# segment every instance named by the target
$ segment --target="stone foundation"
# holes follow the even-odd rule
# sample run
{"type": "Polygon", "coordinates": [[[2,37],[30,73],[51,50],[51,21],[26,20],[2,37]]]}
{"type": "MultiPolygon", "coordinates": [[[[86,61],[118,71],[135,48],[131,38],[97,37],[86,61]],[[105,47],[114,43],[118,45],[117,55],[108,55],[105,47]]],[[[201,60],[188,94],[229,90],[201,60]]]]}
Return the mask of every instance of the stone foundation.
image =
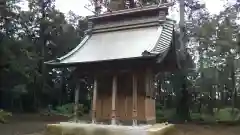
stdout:
{"type": "Polygon", "coordinates": [[[111,125],[91,124],[71,123],[63,122],[65,123],[53,124],[47,125],[47,128],[44,135],[165,135],[169,133],[170,132],[174,131],[174,125],[170,124],[166,125],[166,124],[144,125],[134,126],[111,125]]]}
{"type": "MultiPolygon", "coordinates": [[[[144,125],[151,124],[152,125],[156,123],[156,120],[154,119],[151,119],[147,120],[137,120],[137,124],[140,125],[144,125]]],[[[116,120],[116,124],[118,125],[122,125],[131,126],[133,125],[133,120],[116,120]]],[[[103,120],[100,120],[96,122],[99,123],[107,125],[110,125],[111,123],[111,121],[107,119],[103,120]]]]}

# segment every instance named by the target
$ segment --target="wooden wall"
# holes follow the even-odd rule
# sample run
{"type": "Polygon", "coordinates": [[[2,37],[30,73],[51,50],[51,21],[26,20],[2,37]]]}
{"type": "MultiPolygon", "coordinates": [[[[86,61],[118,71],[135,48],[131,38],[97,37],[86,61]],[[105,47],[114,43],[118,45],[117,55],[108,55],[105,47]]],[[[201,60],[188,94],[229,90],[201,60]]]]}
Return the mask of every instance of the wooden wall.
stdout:
{"type": "Polygon", "coordinates": [[[155,114],[156,116],[155,111],[155,100],[151,98],[147,97],[145,97],[145,106],[146,118],[145,116],[146,120],[152,120],[156,118],[155,114]]]}
{"type": "MultiPolygon", "coordinates": [[[[132,84],[133,80],[132,77],[132,73],[121,73],[123,74],[118,74],[117,79],[117,86],[116,107],[116,119],[119,120],[127,121],[131,121],[133,117],[133,95],[132,97],[133,91],[132,84]]],[[[96,107],[96,120],[98,121],[107,120],[111,120],[112,106],[112,79],[113,77],[109,75],[110,76],[99,77],[98,80],[98,85],[96,107]]],[[[140,72],[136,74],[137,76],[137,120],[140,121],[145,121],[153,119],[155,119],[155,101],[152,97],[147,97],[146,90],[147,89],[146,84],[146,80],[147,72],[140,72]]],[[[153,87],[147,87],[149,88],[148,92],[151,92],[153,87]]],[[[149,79],[151,78],[150,76],[149,79]]]]}

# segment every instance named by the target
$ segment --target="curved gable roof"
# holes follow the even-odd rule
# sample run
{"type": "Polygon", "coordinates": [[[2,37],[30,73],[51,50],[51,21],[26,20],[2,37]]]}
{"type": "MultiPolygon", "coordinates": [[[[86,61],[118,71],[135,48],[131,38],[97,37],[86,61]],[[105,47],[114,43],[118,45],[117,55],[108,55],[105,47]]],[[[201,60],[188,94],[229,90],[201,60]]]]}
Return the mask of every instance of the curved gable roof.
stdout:
{"type": "MultiPolygon", "coordinates": [[[[136,18],[136,16],[132,18],[125,19],[117,21],[113,19],[110,21],[104,23],[100,22],[94,25],[90,22],[90,29],[91,33],[88,33],[77,47],[70,52],[64,56],[55,60],[46,62],[46,64],[67,64],[84,63],[95,62],[116,60],[125,59],[139,58],[146,57],[154,57],[158,56],[164,57],[165,55],[160,54],[167,52],[171,46],[172,36],[173,38],[174,24],[175,22],[172,20],[164,18],[164,12],[160,11],[158,16],[155,12],[156,9],[154,7],[154,15],[149,18],[145,18],[140,16],[136,18]]],[[[152,8],[148,10],[153,10],[152,8]]],[[[135,12],[140,12],[139,10],[135,12]]]]}

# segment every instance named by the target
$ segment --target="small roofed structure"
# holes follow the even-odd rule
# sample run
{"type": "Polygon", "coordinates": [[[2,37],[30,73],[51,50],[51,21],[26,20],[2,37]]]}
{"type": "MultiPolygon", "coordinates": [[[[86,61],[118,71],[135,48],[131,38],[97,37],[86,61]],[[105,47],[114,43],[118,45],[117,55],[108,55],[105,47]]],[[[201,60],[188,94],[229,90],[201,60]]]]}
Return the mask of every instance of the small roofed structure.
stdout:
{"type": "Polygon", "coordinates": [[[168,10],[168,6],[164,5],[153,6],[115,11],[97,16],[92,16],[88,17],[89,27],[84,38],[78,46],[66,55],[56,60],[46,62],[46,64],[54,66],[74,66],[77,68],[75,74],[79,75],[86,74],[90,75],[94,77],[94,83],[92,103],[92,118],[93,122],[110,122],[114,124],[118,121],[123,124],[150,123],[156,123],[155,108],[155,87],[154,80],[157,74],[161,72],[176,70],[180,68],[178,55],[177,51],[180,47],[175,43],[174,21],[167,18],[168,10]]]}

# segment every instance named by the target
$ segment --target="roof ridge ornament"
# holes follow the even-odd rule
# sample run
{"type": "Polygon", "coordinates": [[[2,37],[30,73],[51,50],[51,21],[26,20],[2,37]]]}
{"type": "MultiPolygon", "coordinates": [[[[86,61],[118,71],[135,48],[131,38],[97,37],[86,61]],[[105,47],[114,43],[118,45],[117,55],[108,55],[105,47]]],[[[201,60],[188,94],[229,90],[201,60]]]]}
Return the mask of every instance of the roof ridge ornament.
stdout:
{"type": "Polygon", "coordinates": [[[110,12],[107,12],[103,14],[99,14],[98,16],[94,15],[93,16],[89,16],[87,17],[91,20],[101,18],[116,16],[125,15],[133,14],[143,12],[158,10],[164,10],[168,9],[168,7],[173,5],[173,3],[166,3],[158,5],[154,5],[139,7],[128,9],[119,10],[110,12]]]}
{"type": "Polygon", "coordinates": [[[88,21],[94,24],[89,25],[88,32],[96,33],[112,31],[119,30],[144,27],[153,26],[157,26],[161,25],[165,20],[166,22],[166,17],[168,14],[168,6],[172,5],[172,3],[165,3],[158,5],[154,5],[129,9],[114,11],[111,13],[107,13],[96,16],[88,16],[88,21]]]}

